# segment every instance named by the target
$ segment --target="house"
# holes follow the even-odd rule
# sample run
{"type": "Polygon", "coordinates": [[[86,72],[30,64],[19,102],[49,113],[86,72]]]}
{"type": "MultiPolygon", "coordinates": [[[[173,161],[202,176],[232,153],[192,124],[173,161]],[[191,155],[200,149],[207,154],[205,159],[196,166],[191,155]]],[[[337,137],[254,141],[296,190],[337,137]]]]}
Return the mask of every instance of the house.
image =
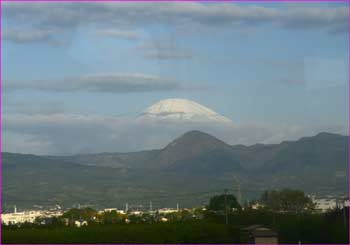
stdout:
{"type": "Polygon", "coordinates": [[[76,227],[78,227],[87,226],[88,224],[88,222],[83,220],[76,220],[74,223],[76,227]]]}
{"type": "Polygon", "coordinates": [[[337,198],[330,196],[323,198],[316,198],[315,196],[311,196],[312,199],[315,204],[315,207],[316,211],[323,212],[323,213],[334,209],[339,208],[341,209],[345,207],[349,207],[350,205],[350,201],[345,198],[337,198]]]}
{"type": "Polygon", "coordinates": [[[161,217],[160,221],[163,222],[167,222],[169,220],[167,218],[163,217],[161,217]]]}
{"type": "Polygon", "coordinates": [[[265,207],[265,205],[264,204],[256,203],[254,204],[252,204],[251,207],[252,209],[257,210],[265,207]]]}
{"type": "Polygon", "coordinates": [[[278,244],[278,233],[273,230],[269,228],[265,227],[261,225],[251,225],[251,226],[244,228],[243,231],[245,234],[248,240],[247,242],[250,244],[278,244]]]}
{"type": "Polygon", "coordinates": [[[135,211],[131,211],[130,214],[137,216],[140,216],[144,213],[142,211],[136,210],[135,211]]]}

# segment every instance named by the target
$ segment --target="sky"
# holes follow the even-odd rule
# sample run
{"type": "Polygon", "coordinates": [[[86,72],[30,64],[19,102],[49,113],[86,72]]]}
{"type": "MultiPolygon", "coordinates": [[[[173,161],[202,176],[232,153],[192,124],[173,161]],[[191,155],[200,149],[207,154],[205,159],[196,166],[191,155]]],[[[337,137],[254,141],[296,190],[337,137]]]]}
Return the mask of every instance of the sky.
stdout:
{"type": "Polygon", "coordinates": [[[348,116],[348,9],[344,3],[226,3],[174,2],[152,3],[148,2],[62,3],[10,3],[2,3],[2,69],[3,151],[42,154],[71,154],[97,152],[122,152],[161,148],[187,130],[202,129],[231,144],[279,143],[285,140],[295,140],[304,136],[311,136],[323,131],[347,134],[348,116]],[[232,126],[225,128],[215,125],[198,126],[192,125],[152,125],[135,122],[135,118],[146,108],[160,100],[175,97],[193,100],[232,120],[232,126]]]}

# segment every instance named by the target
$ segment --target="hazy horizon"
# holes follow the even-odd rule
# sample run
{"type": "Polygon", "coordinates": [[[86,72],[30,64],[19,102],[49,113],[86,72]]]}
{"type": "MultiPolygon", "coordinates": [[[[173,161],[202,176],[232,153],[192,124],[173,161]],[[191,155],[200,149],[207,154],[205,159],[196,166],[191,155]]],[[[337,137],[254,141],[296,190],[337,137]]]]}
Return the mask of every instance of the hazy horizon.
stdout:
{"type": "MultiPolygon", "coordinates": [[[[129,153],[146,151],[159,150],[163,149],[178,138],[189,132],[194,131],[198,131],[203,133],[207,133],[206,132],[199,130],[189,130],[191,131],[186,131],[185,133],[178,136],[169,141],[169,142],[158,148],[141,149],[137,151],[117,151],[119,150],[113,151],[108,151],[92,152],[65,154],[52,154],[51,156],[67,156],[85,154],[97,154],[108,153],[106,154],[112,153],[110,154],[117,153],[129,153]]],[[[304,138],[315,137],[320,134],[325,134],[323,133],[329,134],[333,134],[341,136],[348,137],[348,135],[344,135],[340,134],[325,132],[320,132],[314,135],[306,135],[294,140],[289,140],[287,139],[280,142],[263,144],[264,143],[257,143],[249,145],[241,144],[233,144],[235,145],[229,144],[230,145],[234,147],[237,146],[241,146],[250,147],[256,145],[271,145],[280,144],[284,142],[295,142],[304,138]]],[[[36,154],[28,152],[29,153],[23,152],[13,152],[3,151],[3,153],[24,154],[24,155],[28,154],[30,155],[45,156],[49,156],[51,155],[49,154],[36,154]]],[[[213,135],[210,135],[226,143],[225,141],[213,135]]]]}

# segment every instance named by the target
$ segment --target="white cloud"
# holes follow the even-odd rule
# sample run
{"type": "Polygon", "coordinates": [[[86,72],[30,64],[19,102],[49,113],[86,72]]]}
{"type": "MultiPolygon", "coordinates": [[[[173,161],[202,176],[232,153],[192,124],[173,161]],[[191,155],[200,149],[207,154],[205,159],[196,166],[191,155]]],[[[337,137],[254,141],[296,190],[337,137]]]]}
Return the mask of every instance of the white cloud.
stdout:
{"type": "Polygon", "coordinates": [[[63,113],[64,111],[64,102],[58,103],[60,102],[55,102],[43,101],[39,103],[24,101],[18,100],[20,101],[15,101],[10,97],[3,101],[3,112],[5,113],[9,113],[13,112],[27,114],[54,114],[63,113]]]}
{"type": "Polygon", "coordinates": [[[5,80],[3,85],[5,90],[6,91],[29,89],[59,92],[86,91],[93,92],[127,93],[132,92],[168,91],[175,90],[181,90],[183,87],[179,83],[168,78],[163,78],[158,76],[139,73],[99,73],[95,74],[87,75],[59,80],[31,80],[27,81],[23,80],[5,80]]]}
{"type": "Polygon", "coordinates": [[[36,29],[32,30],[26,29],[12,29],[8,30],[5,30],[3,34],[4,41],[5,40],[9,40],[14,42],[23,43],[37,41],[47,41],[52,40],[52,39],[55,33],[56,34],[54,30],[40,30],[36,29]]]}
{"type": "Polygon", "coordinates": [[[173,59],[189,59],[193,57],[193,55],[190,49],[183,48],[178,46],[175,42],[169,41],[158,41],[152,40],[154,41],[148,41],[138,46],[139,49],[144,57],[148,58],[164,60],[173,59]]]}
{"type": "Polygon", "coordinates": [[[329,32],[334,33],[347,33],[347,27],[348,9],[347,7],[327,8],[317,8],[311,7],[307,8],[295,7],[289,10],[280,23],[282,25],[288,28],[307,29],[323,29],[329,32]]]}
{"type": "Polygon", "coordinates": [[[118,38],[132,40],[138,40],[142,38],[142,37],[141,33],[135,31],[121,30],[117,29],[113,29],[109,28],[111,29],[107,29],[97,30],[96,33],[97,35],[109,37],[114,38],[118,38]]]}
{"type": "MultiPolygon", "coordinates": [[[[120,2],[116,3],[22,3],[13,3],[5,2],[3,6],[3,18],[6,20],[4,30],[13,33],[13,29],[19,26],[24,28],[30,26],[38,31],[36,35],[21,34],[11,34],[9,40],[22,42],[27,41],[40,41],[48,38],[47,33],[40,34],[40,30],[69,30],[81,26],[96,26],[106,28],[114,28],[124,29],[132,27],[141,28],[151,24],[172,25],[186,27],[193,25],[198,25],[219,28],[230,26],[234,27],[261,26],[265,24],[270,24],[281,28],[292,29],[321,30],[330,33],[347,33],[347,24],[348,12],[347,7],[322,7],[301,5],[293,6],[280,4],[280,8],[266,7],[250,5],[240,5],[229,3],[201,3],[189,2],[183,3],[179,2],[135,3],[120,2]]],[[[105,34],[129,38],[136,38],[136,33],[128,33],[120,31],[107,31],[105,34]]]]}
{"type": "Polygon", "coordinates": [[[55,149],[51,144],[50,142],[46,140],[42,137],[38,137],[34,136],[36,135],[11,132],[4,132],[2,136],[3,144],[3,151],[5,152],[22,153],[32,153],[44,155],[45,154],[53,154],[55,153],[55,149]]]}

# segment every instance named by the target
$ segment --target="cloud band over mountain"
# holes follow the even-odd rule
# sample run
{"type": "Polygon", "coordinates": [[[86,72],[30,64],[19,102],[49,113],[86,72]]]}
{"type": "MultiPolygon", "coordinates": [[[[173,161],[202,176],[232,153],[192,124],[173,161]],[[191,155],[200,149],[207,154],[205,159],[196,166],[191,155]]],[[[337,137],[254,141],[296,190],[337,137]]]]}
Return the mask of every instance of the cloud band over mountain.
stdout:
{"type": "Polygon", "coordinates": [[[93,92],[107,92],[118,93],[139,92],[162,91],[180,90],[183,89],[182,84],[167,78],[162,78],[158,76],[139,73],[127,73],[123,74],[115,73],[101,73],[97,74],[86,75],[78,77],[56,80],[35,80],[23,81],[25,80],[17,81],[4,81],[4,85],[5,91],[30,89],[47,91],[60,92],[88,91],[93,92]]]}
{"type": "Polygon", "coordinates": [[[173,122],[139,121],[129,117],[119,117],[96,115],[88,115],[66,114],[59,113],[55,114],[14,114],[4,115],[3,120],[3,133],[4,151],[40,154],[66,154],[106,152],[126,152],[137,151],[145,149],[158,149],[163,147],[174,138],[186,132],[194,129],[203,131],[211,134],[231,144],[245,144],[249,145],[257,143],[279,143],[284,140],[289,140],[296,139],[303,136],[315,134],[323,130],[341,133],[346,133],[346,127],[321,128],[323,129],[314,128],[310,129],[296,125],[265,125],[241,123],[229,124],[214,124],[210,122],[195,123],[191,122],[183,122],[179,123],[173,122]]]}

